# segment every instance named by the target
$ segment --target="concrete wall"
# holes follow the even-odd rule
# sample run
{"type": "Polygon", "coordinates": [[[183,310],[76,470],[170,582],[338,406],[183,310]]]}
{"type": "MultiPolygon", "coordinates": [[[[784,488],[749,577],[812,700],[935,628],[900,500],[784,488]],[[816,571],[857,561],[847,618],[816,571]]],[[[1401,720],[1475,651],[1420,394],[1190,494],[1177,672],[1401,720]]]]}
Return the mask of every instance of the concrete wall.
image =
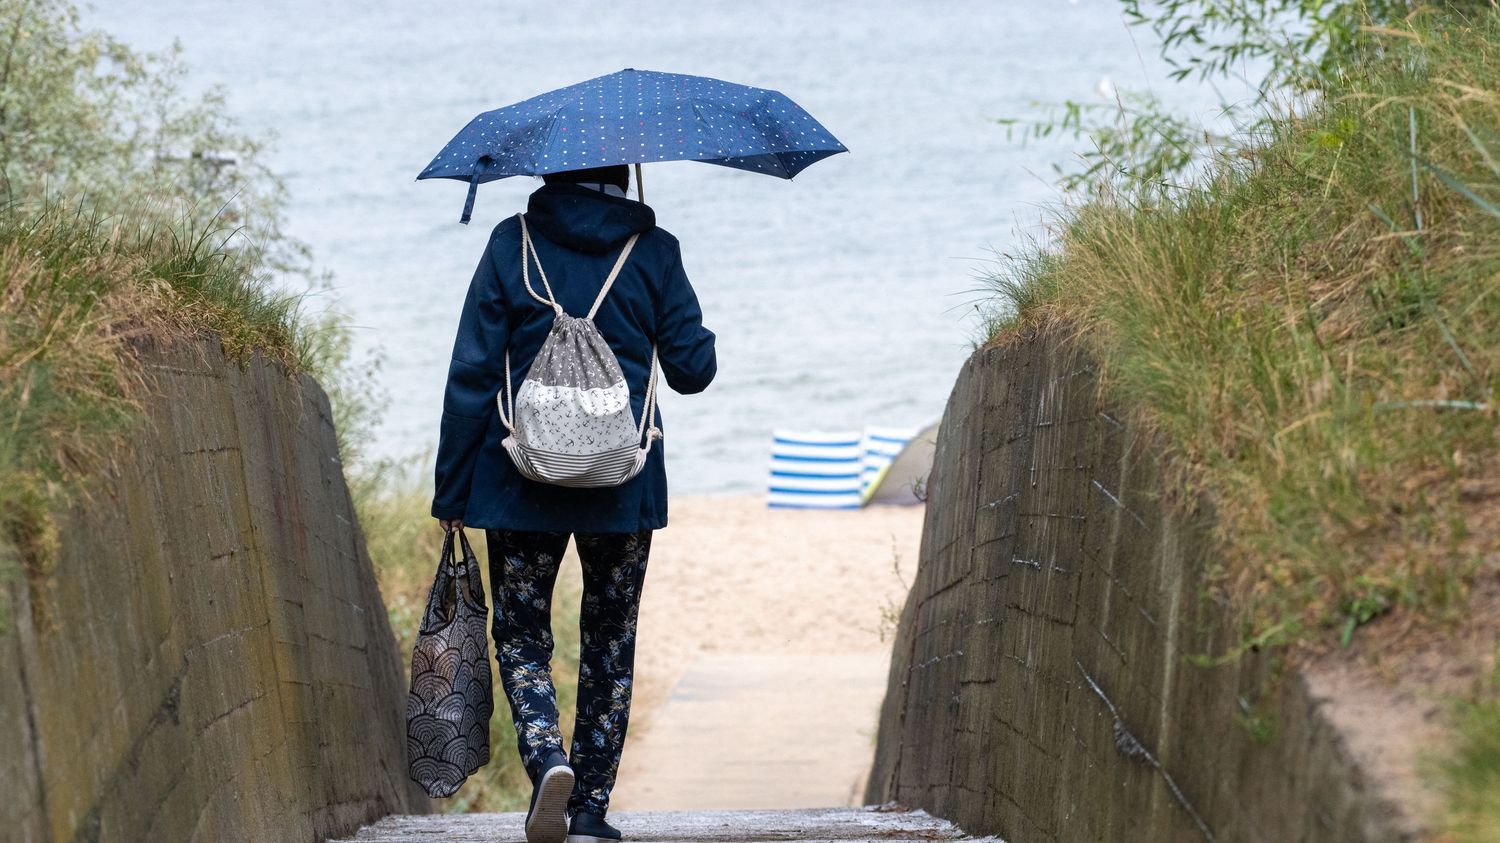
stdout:
{"type": "Polygon", "coordinates": [[[93,498],[61,516],[63,552],[45,588],[11,583],[10,631],[0,636],[0,673],[8,679],[0,698],[0,836],[9,841],[277,841],[315,841],[348,832],[389,812],[425,812],[429,804],[405,774],[403,671],[345,483],[325,394],[308,375],[290,380],[279,367],[257,357],[244,368],[223,358],[217,343],[142,351],[161,389],[138,438],[94,489],[93,498]]]}
{"type": "Polygon", "coordinates": [[[1044,335],[1008,347],[984,349],[967,361],[946,410],[931,483],[919,570],[900,621],[867,802],[897,801],[953,820],[970,833],[998,834],[1008,841],[1381,841],[1405,839],[1389,807],[1368,789],[1304,675],[1292,670],[1274,682],[1270,656],[1256,652],[1223,667],[1195,667],[1188,655],[1223,652],[1237,640],[1221,607],[1205,597],[1203,573],[1214,562],[1210,512],[1168,505],[1156,447],[1100,396],[1093,367],[1058,336],[1044,335]],[[1255,734],[1240,721],[1250,715],[1274,734],[1255,734]]]}

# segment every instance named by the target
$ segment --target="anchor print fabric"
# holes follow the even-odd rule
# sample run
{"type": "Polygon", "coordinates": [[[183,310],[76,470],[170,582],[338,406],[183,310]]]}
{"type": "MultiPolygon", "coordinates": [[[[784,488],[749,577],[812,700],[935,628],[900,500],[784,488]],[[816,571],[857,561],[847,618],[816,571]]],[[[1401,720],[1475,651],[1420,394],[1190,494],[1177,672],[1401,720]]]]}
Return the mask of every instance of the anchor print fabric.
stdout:
{"type": "MultiPolygon", "coordinates": [[[[569,760],[576,777],[569,812],[587,811],[604,817],[616,776],[629,719],[638,610],[652,534],[650,530],[632,534],[574,534],[582,567],[584,588],[580,616],[581,645],[576,718],[569,760]]],[[[502,684],[511,709],[520,757],[533,782],[548,752],[564,750],[550,665],[554,643],[550,623],[551,596],[570,533],[487,530],[493,613],[493,633],[502,684]]]]}

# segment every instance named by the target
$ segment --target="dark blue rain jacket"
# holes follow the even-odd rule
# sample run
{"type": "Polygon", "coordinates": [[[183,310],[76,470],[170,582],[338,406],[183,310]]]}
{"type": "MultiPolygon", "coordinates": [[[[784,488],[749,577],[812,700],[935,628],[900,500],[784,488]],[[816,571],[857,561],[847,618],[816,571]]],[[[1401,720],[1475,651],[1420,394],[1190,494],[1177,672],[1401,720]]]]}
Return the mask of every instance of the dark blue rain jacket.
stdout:
{"type": "MultiPolygon", "coordinates": [[[[474,275],[460,317],[447,381],[436,461],[432,516],[443,519],[461,518],[466,526],[492,529],[621,533],[663,528],[668,521],[664,451],[671,434],[655,442],[642,472],[623,486],[601,489],[576,489],[535,482],[520,476],[501,444],[508,434],[498,415],[496,397],[504,391],[504,359],[509,348],[513,389],[518,390],[552,325],[553,309],[526,293],[521,280],[519,223],[513,215],[495,227],[474,275]]],[[[645,204],[571,184],[547,184],[530,195],[526,218],[537,253],[559,303],[572,316],[586,315],[627,238],[638,231],[641,236],[594,321],[622,366],[637,420],[643,409],[653,344],[657,343],[665,385],[682,394],[705,390],[716,373],[715,336],[702,325],[701,309],[684,271],[677,238],[655,226],[654,212],[645,204]]],[[[538,294],[546,298],[533,264],[530,282],[538,294]]]]}

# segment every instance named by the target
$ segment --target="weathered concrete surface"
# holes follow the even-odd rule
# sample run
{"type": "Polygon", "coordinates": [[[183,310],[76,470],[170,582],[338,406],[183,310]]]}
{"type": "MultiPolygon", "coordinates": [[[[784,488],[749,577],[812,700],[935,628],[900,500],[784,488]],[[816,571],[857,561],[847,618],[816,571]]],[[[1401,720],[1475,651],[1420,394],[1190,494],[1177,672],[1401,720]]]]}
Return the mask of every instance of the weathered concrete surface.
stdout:
{"type": "MultiPolygon", "coordinates": [[[[923,515],[919,507],[880,506],[854,511],[768,509],[762,497],[707,496],[672,499],[671,525],[653,540],[648,580],[639,615],[631,723],[610,805],[617,811],[860,806],[891,656],[893,615],[905,599],[919,549],[923,515]]],[[[575,589],[582,586],[576,564],[565,564],[559,581],[575,589]]]]}
{"type": "MultiPolygon", "coordinates": [[[[922,811],[869,808],[826,808],[793,810],[610,812],[609,820],[631,843],[718,843],[761,843],[765,841],[818,841],[846,843],[949,840],[1004,843],[992,837],[970,838],[951,823],[934,818],[922,811]]],[[[524,840],[524,813],[450,815],[392,816],[361,830],[356,836],[336,843],[415,843],[440,839],[447,843],[519,843],[524,840]]]]}
{"type": "Polygon", "coordinates": [[[0,826],[7,841],[277,841],[314,841],[346,832],[389,812],[424,812],[429,804],[405,776],[404,699],[400,662],[339,463],[327,397],[309,376],[289,379],[279,367],[258,358],[242,369],[222,356],[215,340],[206,345],[142,350],[162,396],[148,404],[149,422],[85,503],[62,515],[64,548],[47,586],[31,594],[23,581],[10,590],[12,631],[0,636],[0,670],[8,679],[0,699],[0,826]]]}
{"type": "Polygon", "coordinates": [[[826,654],[714,653],[695,659],[640,739],[632,731],[611,805],[619,810],[784,809],[861,805],[873,751],[872,738],[890,660],[888,652],[826,654]]]}
{"type": "Polygon", "coordinates": [[[1013,843],[1041,841],[1381,841],[1406,839],[1393,809],[1370,791],[1302,675],[1293,671],[1275,683],[1268,656],[1252,652],[1230,665],[1207,669],[1188,662],[1189,654],[1224,653],[1236,640],[1221,607],[1204,598],[1204,572],[1211,562],[1210,513],[1167,506],[1156,448],[1100,397],[1092,367],[1056,335],[1044,335],[1007,347],[981,350],[966,363],[947,407],[933,472],[918,573],[900,621],[866,802],[900,801],[951,819],[972,832],[997,833],[1013,843]],[[1240,721],[1251,714],[1274,726],[1274,737],[1257,739],[1240,721]]]}

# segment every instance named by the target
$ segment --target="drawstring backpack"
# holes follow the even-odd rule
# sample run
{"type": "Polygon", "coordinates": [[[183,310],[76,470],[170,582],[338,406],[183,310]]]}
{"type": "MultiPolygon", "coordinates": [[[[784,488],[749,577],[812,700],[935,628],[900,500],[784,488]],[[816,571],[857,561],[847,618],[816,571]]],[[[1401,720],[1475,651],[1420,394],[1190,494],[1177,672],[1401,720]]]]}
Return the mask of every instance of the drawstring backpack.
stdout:
{"type": "Polygon", "coordinates": [[[522,284],[534,299],[553,308],[555,322],[517,392],[512,394],[509,351],[505,355],[505,394],[496,396],[501,420],[510,434],[501,442],[520,473],[531,480],[563,486],[593,488],[620,486],[640,473],[654,441],[662,435],[656,422],[657,350],[653,345],[650,376],[641,418],[637,423],[631,408],[629,390],[620,365],[593,320],[640,235],[629,237],[586,317],[571,317],[557,302],[529,234],[524,215],[518,214],[521,231],[522,284]],[[530,283],[529,263],[535,259],[546,297],[538,295],[530,283]]]}

